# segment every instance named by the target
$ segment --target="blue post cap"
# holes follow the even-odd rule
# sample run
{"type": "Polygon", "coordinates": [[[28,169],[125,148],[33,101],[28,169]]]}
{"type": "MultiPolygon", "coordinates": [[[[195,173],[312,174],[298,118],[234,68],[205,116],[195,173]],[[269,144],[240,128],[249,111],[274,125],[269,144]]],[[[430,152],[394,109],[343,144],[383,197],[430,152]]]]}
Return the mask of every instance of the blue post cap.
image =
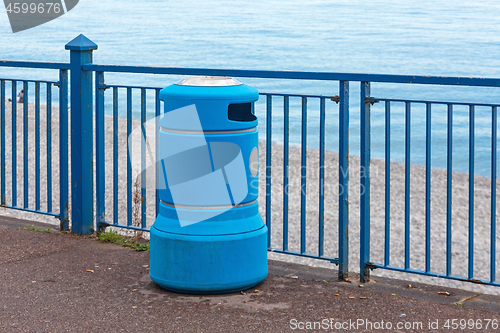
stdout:
{"type": "Polygon", "coordinates": [[[67,50],[86,51],[91,50],[95,50],[99,47],[97,45],[82,34],[81,34],[75,38],[71,41],[65,45],[65,49],[67,50]]]}

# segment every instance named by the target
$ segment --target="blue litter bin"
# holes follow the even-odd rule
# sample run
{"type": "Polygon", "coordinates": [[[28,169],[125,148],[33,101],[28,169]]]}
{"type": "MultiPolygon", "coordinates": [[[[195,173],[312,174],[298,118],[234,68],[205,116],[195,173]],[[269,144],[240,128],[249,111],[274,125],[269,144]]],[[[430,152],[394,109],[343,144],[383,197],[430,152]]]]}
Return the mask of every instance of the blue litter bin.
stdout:
{"type": "Polygon", "coordinates": [[[181,292],[196,293],[221,293],[247,289],[264,280],[268,273],[267,254],[267,228],[259,214],[258,205],[258,143],[257,120],[254,114],[254,103],[259,97],[257,90],[228,77],[192,77],[180,81],[161,90],[160,97],[164,104],[164,115],[159,120],[159,168],[161,175],[159,215],[151,228],[150,239],[150,277],[163,288],[181,292]]]}

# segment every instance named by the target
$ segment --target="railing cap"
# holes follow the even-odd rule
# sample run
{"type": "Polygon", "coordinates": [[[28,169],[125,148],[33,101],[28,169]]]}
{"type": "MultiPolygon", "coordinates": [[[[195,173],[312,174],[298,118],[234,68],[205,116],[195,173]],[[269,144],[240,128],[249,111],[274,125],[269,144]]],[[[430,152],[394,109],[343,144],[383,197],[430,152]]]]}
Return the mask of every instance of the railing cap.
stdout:
{"type": "Polygon", "coordinates": [[[91,50],[95,50],[99,47],[97,45],[82,34],[81,34],[75,38],[71,41],[65,45],[65,49],[67,50],[86,51],[91,50]]]}

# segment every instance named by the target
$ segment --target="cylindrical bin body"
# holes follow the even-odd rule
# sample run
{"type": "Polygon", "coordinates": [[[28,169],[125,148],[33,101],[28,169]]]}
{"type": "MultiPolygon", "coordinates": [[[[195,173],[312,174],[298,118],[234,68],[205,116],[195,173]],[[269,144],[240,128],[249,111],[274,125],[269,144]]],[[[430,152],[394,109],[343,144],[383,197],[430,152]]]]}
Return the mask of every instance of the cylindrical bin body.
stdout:
{"type": "Polygon", "coordinates": [[[161,90],[160,97],[164,104],[164,115],[159,120],[159,167],[161,175],[159,215],[151,228],[150,241],[150,275],[153,281],[166,289],[192,293],[222,293],[250,288],[264,279],[268,274],[267,257],[267,228],[259,214],[258,207],[258,146],[257,119],[254,114],[253,104],[258,98],[258,91],[231,78],[213,77],[193,77],[178,82],[161,90]]]}

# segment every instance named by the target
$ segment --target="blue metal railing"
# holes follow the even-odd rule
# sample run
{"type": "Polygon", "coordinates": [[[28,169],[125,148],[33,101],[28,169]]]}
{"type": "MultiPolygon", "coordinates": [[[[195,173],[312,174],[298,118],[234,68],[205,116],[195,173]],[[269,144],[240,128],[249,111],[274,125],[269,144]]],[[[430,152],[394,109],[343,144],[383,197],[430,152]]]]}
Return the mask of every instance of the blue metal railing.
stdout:
{"type": "MultiPolygon", "coordinates": [[[[103,227],[110,226],[141,231],[149,231],[146,221],[145,203],[147,195],[145,186],[146,180],[146,173],[142,173],[139,185],[141,206],[140,217],[140,223],[134,223],[137,219],[137,212],[132,212],[135,206],[134,197],[136,189],[132,177],[130,161],[130,151],[127,149],[127,215],[126,223],[120,223],[118,203],[118,161],[122,159],[118,158],[118,122],[119,92],[126,89],[127,95],[126,107],[127,137],[131,134],[133,120],[132,116],[134,112],[133,107],[132,91],[140,91],[140,118],[137,125],[143,126],[146,121],[146,91],[154,92],[155,100],[154,116],[160,115],[159,92],[162,88],[156,87],[143,87],[105,84],[101,72],[97,72],[95,89],[96,93],[96,183],[97,230],[103,227]],[[113,148],[106,150],[106,145],[104,141],[104,120],[105,108],[104,93],[105,89],[112,89],[113,127],[113,148]],[[113,169],[111,183],[113,187],[113,208],[110,215],[105,215],[105,205],[106,179],[104,155],[113,155],[113,169]]],[[[269,138],[266,143],[266,223],[272,231],[271,216],[271,172],[272,168],[271,159],[272,144],[271,146],[273,99],[281,99],[283,103],[284,129],[284,139],[288,144],[284,144],[283,167],[283,188],[287,188],[289,181],[289,150],[288,133],[290,98],[299,98],[302,102],[303,118],[307,119],[307,99],[320,99],[320,118],[321,130],[319,172],[320,191],[319,196],[319,211],[324,212],[324,168],[326,99],[331,100],[329,96],[312,95],[259,93],[266,98],[266,110],[268,110],[266,136],[269,138]]],[[[290,250],[288,237],[289,233],[287,212],[288,200],[288,192],[283,190],[283,231],[281,248],[271,247],[271,232],[269,233],[268,244],[269,250],[276,253],[282,253],[330,261],[338,264],[338,259],[330,256],[325,256],[323,247],[324,237],[324,213],[319,214],[318,252],[314,254],[307,252],[306,235],[306,168],[301,167],[301,203],[300,247],[299,251],[290,250]]],[[[307,138],[304,134],[301,152],[302,166],[306,165],[307,143],[307,138]]],[[[302,123],[302,133],[307,133],[307,120],[302,123]]],[[[144,142],[141,146],[141,159],[145,156],[144,142]]],[[[346,222],[343,227],[347,226],[347,215],[343,215],[346,222]]],[[[343,173],[346,179],[343,184],[347,185],[347,174],[343,173]]],[[[344,254],[345,260],[347,271],[347,253],[344,254]]],[[[347,154],[343,161],[347,164],[347,154]]],[[[155,214],[159,213],[156,205],[155,214]]],[[[346,120],[342,126],[347,126],[346,120]]]]}
{"type": "MultiPolygon", "coordinates": [[[[260,93],[265,99],[266,156],[265,187],[265,220],[268,227],[268,247],[270,251],[311,258],[327,260],[339,265],[339,279],[347,278],[349,263],[349,150],[350,82],[360,82],[360,221],[360,269],[362,282],[368,280],[370,269],[379,268],[417,274],[496,285],[496,226],[497,104],[377,98],[371,96],[371,84],[376,83],[500,87],[500,79],[419,76],[221,69],[98,65],[92,63],[92,53],[98,46],[81,35],[65,47],[71,51],[71,63],[0,61],[0,67],[38,68],[59,70],[58,82],[8,79],[0,79],[0,122],[1,132],[0,189],[2,206],[56,216],[61,219],[61,229],[68,230],[68,186],[71,184],[72,231],[83,234],[94,232],[93,144],[95,143],[95,220],[97,230],[109,226],[148,232],[148,206],[153,207],[154,215],[158,212],[158,189],[155,194],[146,191],[146,172],[140,175],[140,193],[135,192],[129,149],[127,150],[126,181],[126,210],[119,207],[119,170],[124,167],[119,165],[119,105],[125,105],[126,137],[132,133],[134,108],[133,92],[140,92],[139,123],[143,132],[148,115],[160,116],[159,87],[105,84],[105,73],[122,73],[180,75],[206,75],[269,79],[338,81],[339,91],[337,96],[310,95],[291,93],[260,93]],[[476,279],[474,273],[474,212],[475,107],[491,107],[491,202],[490,281],[476,279]],[[453,107],[459,105],[469,106],[468,257],[468,272],[466,277],[452,275],[452,213],[453,107]],[[431,119],[434,105],[447,105],[446,181],[446,273],[436,273],[431,265],[432,244],[431,195],[431,119]],[[411,222],[410,199],[411,181],[410,165],[412,126],[412,107],[416,104],[425,104],[425,250],[425,270],[413,269],[410,260],[411,222]],[[384,104],[385,203],[383,264],[370,261],[370,187],[372,104],[380,102],[384,104]],[[391,265],[391,210],[391,107],[395,102],[404,104],[404,158],[404,267],[391,265]],[[328,255],[325,249],[325,197],[332,193],[325,193],[325,157],[327,125],[327,100],[338,103],[339,160],[338,165],[338,256],[328,255]],[[289,235],[289,195],[287,191],[290,184],[290,129],[291,99],[300,101],[300,212],[298,250],[292,250],[289,235]],[[12,151],[17,152],[17,83],[22,82],[26,97],[23,103],[23,206],[17,205],[17,155],[12,153],[11,203],[7,204],[6,191],[6,98],[5,81],[12,81],[12,151]],[[307,229],[308,225],[307,212],[307,199],[311,173],[307,171],[308,155],[308,118],[313,112],[310,107],[310,100],[319,101],[317,113],[319,120],[318,200],[317,241],[317,253],[311,253],[307,229]],[[273,246],[273,233],[278,226],[271,216],[274,181],[272,157],[273,119],[283,115],[283,165],[282,232],[280,246],[273,246]],[[59,86],[59,183],[60,203],[58,212],[54,212],[51,199],[53,194],[52,183],[52,86],[59,86]],[[40,87],[46,85],[47,188],[48,206],[43,210],[40,204],[41,193],[40,178],[40,87]],[[35,86],[35,185],[31,187],[28,173],[29,153],[28,113],[30,84],[35,86]],[[110,89],[112,97],[112,143],[106,144],[105,89],[110,89]],[[68,178],[68,93],[71,87],[71,182],[68,178]],[[106,206],[106,186],[109,181],[112,187],[112,206],[106,206]],[[112,156],[111,176],[106,178],[106,156],[112,156]],[[153,112],[148,112],[148,92],[154,94],[153,112]],[[35,192],[34,208],[29,201],[29,190],[35,192]],[[274,101],[279,106],[283,105],[278,114],[273,106],[274,101]],[[120,103],[120,96],[125,91],[126,103],[120,103]],[[152,194],[154,203],[145,199],[152,194]],[[71,86],[67,80],[71,70],[71,86]]],[[[141,144],[141,168],[145,167],[145,146],[141,144]]]]}
{"type": "MultiPolygon", "coordinates": [[[[324,249],[324,186],[325,132],[326,99],[330,100],[333,97],[317,95],[293,94],[263,93],[259,94],[266,97],[266,195],[265,200],[266,212],[265,219],[269,230],[268,237],[268,247],[271,252],[288,254],[311,258],[326,260],[339,265],[339,258],[325,256],[324,249]],[[318,204],[318,235],[317,254],[308,252],[306,215],[307,177],[307,127],[308,99],[319,99],[320,139],[318,178],[319,183],[318,204]],[[289,241],[289,196],[288,189],[290,184],[289,165],[290,152],[289,148],[290,98],[300,98],[301,114],[301,134],[300,157],[301,164],[300,173],[300,223],[299,227],[300,233],[299,247],[298,251],[291,251],[289,241]],[[283,102],[283,199],[282,243],[281,248],[273,247],[271,241],[273,226],[271,217],[272,183],[272,145],[273,99],[281,98],[283,102]]],[[[342,248],[341,254],[347,258],[346,248],[342,248]]],[[[347,183],[347,176],[344,183],[347,183]]],[[[338,99],[337,95],[334,99],[338,99]]]]}
{"type": "MultiPolygon", "coordinates": [[[[384,264],[372,263],[365,257],[367,261],[361,263],[367,269],[380,268],[429,276],[494,285],[500,285],[495,279],[496,261],[496,200],[497,136],[497,112],[498,104],[447,102],[443,101],[409,100],[378,98],[373,97],[365,101],[365,107],[374,102],[385,102],[385,243],[384,264]],[[474,278],[474,224],[475,220],[474,201],[475,190],[474,186],[475,142],[475,110],[477,106],[488,107],[491,111],[491,214],[490,227],[490,280],[474,278]],[[468,107],[468,121],[469,125],[468,144],[468,155],[469,167],[468,188],[467,277],[452,275],[452,201],[453,171],[452,167],[453,153],[453,107],[457,105],[464,105],[468,107]],[[447,106],[447,130],[446,211],[446,274],[437,273],[431,269],[431,154],[431,120],[432,108],[434,104],[442,104],[447,106]],[[425,104],[425,239],[425,270],[412,269],[410,263],[410,191],[411,187],[410,174],[411,124],[412,104],[425,104]],[[405,192],[404,215],[404,267],[392,266],[390,262],[390,188],[391,184],[390,161],[390,143],[391,107],[392,103],[405,103],[405,160],[404,164],[405,192]]],[[[362,233],[369,233],[369,221],[365,229],[362,233]]],[[[362,207],[362,213],[368,209],[362,207]]],[[[362,138],[369,135],[362,133],[362,138]]]]}
{"type": "MultiPolygon", "coordinates": [[[[146,173],[141,171],[140,182],[136,188],[132,173],[131,157],[130,150],[127,148],[126,157],[127,162],[126,191],[126,224],[120,223],[119,218],[119,207],[118,203],[119,183],[118,173],[119,163],[119,98],[120,91],[126,91],[126,137],[131,136],[133,125],[133,91],[140,91],[140,117],[138,123],[144,133],[144,125],[147,120],[147,91],[153,91],[155,96],[154,113],[155,117],[160,115],[160,107],[159,92],[161,88],[114,85],[105,85],[103,72],[97,72],[95,89],[96,93],[96,143],[96,200],[97,218],[96,229],[99,230],[106,226],[111,226],[140,231],[148,231],[146,210],[147,202],[146,173]],[[105,201],[106,183],[105,160],[106,151],[105,134],[105,89],[112,89],[112,107],[113,133],[111,153],[113,157],[112,162],[112,168],[113,206],[111,219],[105,219],[105,201]],[[140,199],[138,204],[135,197],[137,188],[140,188],[140,199]],[[140,205],[140,211],[133,213],[133,206],[140,205]]],[[[146,149],[145,142],[141,142],[141,170],[145,170],[145,159],[146,149]]],[[[159,200],[155,200],[155,217],[158,213],[159,200]]],[[[155,199],[159,197],[159,190],[155,189],[155,199]]]]}
{"type": "Polygon", "coordinates": [[[0,79],[0,115],[1,149],[2,153],[0,163],[0,198],[2,207],[49,215],[59,218],[61,222],[61,229],[68,230],[68,171],[67,167],[68,147],[68,118],[67,111],[68,87],[68,64],[27,62],[10,62],[2,61],[1,66],[59,69],[59,81],[10,79],[6,78],[0,79]],[[54,86],[59,87],[59,130],[59,171],[59,211],[54,211],[52,204],[53,196],[52,181],[53,177],[52,156],[53,152],[52,141],[52,90],[54,86]],[[45,86],[46,94],[45,98],[46,118],[45,134],[46,150],[44,154],[46,158],[46,175],[47,179],[46,194],[47,201],[45,209],[41,207],[42,188],[40,184],[41,162],[40,134],[41,128],[40,116],[41,96],[41,85],[45,86]],[[6,166],[6,156],[7,152],[6,139],[8,134],[6,128],[6,84],[9,80],[11,84],[10,112],[11,124],[10,136],[11,142],[10,152],[11,156],[11,176],[9,180],[11,194],[9,203],[6,194],[7,187],[6,166]],[[18,107],[17,98],[18,82],[22,83],[23,96],[22,107],[22,143],[18,143],[18,107]],[[18,205],[18,150],[21,146],[22,150],[23,172],[22,176],[23,184],[23,205],[18,205]],[[29,130],[28,122],[30,117],[29,108],[31,86],[34,86],[34,140],[29,140],[29,130]],[[34,169],[34,184],[30,181],[29,160],[29,145],[34,145],[35,164],[34,169]],[[30,204],[30,191],[34,191],[34,204],[30,204]]]}

